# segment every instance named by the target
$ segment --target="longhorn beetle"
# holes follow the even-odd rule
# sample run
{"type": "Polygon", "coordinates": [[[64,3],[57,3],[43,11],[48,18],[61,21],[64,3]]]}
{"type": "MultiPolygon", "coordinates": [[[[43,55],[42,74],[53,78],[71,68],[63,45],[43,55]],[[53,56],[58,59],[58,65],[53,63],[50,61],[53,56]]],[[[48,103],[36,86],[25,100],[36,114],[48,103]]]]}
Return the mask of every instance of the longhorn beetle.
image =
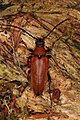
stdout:
{"type": "Polygon", "coordinates": [[[46,55],[46,52],[49,52],[50,49],[49,48],[46,50],[45,51],[44,44],[44,39],[46,39],[51,33],[51,32],[61,24],[66,21],[70,19],[66,19],[62,21],[55,26],[45,37],[41,39],[42,38],[36,38],[32,35],[20,27],[19,27],[12,25],[7,25],[3,24],[1,25],[8,26],[9,26],[17,28],[21,30],[26,33],[33,38],[36,39],[36,43],[35,41],[36,46],[34,50],[30,49],[28,50],[34,53],[32,54],[34,55],[29,56],[28,59],[30,60],[31,66],[30,64],[31,79],[31,84],[33,91],[36,96],[38,96],[42,94],[47,80],[47,76],[48,78],[48,80],[51,81],[51,80],[48,69],[49,65],[49,58],[51,57],[50,55],[46,55]]]}

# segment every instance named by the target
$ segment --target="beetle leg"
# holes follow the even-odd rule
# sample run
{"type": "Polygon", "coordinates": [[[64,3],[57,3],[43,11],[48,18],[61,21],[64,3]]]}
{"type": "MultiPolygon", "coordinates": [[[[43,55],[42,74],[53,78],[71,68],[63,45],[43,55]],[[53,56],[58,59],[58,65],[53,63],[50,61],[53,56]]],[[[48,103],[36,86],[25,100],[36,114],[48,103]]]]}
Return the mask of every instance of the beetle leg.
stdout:
{"type": "Polygon", "coordinates": [[[46,55],[49,59],[50,58],[52,57],[50,54],[51,50],[53,50],[51,48],[47,47],[48,49],[47,48],[46,53],[50,53],[46,55]]]}
{"type": "Polygon", "coordinates": [[[32,49],[28,49],[29,51],[33,53],[35,51],[32,49]]]}
{"type": "MultiPolygon", "coordinates": [[[[32,56],[30,55],[31,56],[27,57],[27,66],[30,67],[31,60],[32,56]]],[[[32,55],[34,51],[33,49],[28,49],[31,53],[32,55]]]]}
{"type": "Polygon", "coordinates": [[[52,49],[48,47],[47,48],[46,52],[51,52],[52,49]]]}
{"type": "Polygon", "coordinates": [[[51,55],[47,55],[48,59],[49,58],[53,57],[51,55]]]}
{"type": "Polygon", "coordinates": [[[50,86],[51,81],[51,77],[48,71],[48,75],[47,73],[48,77],[48,78],[49,86],[50,86]]]}
{"type": "Polygon", "coordinates": [[[51,83],[51,77],[49,73],[49,70],[47,75],[48,75],[49,89],[49,93],[51,102],[51,106],[52,106],[52,102],[51,91],[50,87],[51,83]]]}

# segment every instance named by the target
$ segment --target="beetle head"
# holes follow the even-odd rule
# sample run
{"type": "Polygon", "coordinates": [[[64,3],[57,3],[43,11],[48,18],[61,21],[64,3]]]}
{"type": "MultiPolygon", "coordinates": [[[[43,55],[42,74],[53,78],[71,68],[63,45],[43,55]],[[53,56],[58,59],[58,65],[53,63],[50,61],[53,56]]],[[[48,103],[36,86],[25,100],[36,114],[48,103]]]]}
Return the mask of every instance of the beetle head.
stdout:
{"type": "Polygon", "coordinates": [[[44,47],[44,40],[40,38],[36,39],[36,47],[44,47]]]}

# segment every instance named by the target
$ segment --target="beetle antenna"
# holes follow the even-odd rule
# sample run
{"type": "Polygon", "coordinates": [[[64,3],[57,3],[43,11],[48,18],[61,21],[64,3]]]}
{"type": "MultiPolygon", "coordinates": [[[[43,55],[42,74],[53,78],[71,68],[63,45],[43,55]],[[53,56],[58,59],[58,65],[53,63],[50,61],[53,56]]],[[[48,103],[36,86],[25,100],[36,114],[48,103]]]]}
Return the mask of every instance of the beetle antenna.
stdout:
{"type": "Polygon", "coordinates": [[[53,31],[53,30],[59,26],[61,24],[70,19],[68,18],[64,20],[59,23],[55,26],[54,27],[43,39],[43,40],[47,38],[53,31]]]}
{"type": "MultiPolygon", "coordinates": [[[[9,24],[5,24],[1,23],[0,25],[13,27],[16,28],[20,29],[21,30],[33,38],[37,40],[38,39],[31,34],[22,28],[20,27],[9,24]]],[[[66,21],[69,20],[68,18],[64,20],[59,23],[55,26],[54,27],[43,39],[43,40],[47,38],[52,32],[55,28],[56,28],[61,24],[66,21]]]]}
{"type": "Polygon", "coordinates": [[[28,32],[22,28],[20,27],[9,24],[2,24],[4,23],[0,24],[0,25],[13,27],[16,28],[17,28],[21,30],[30,36],[35,39],[38,39],[32,35],[28,32]]]}

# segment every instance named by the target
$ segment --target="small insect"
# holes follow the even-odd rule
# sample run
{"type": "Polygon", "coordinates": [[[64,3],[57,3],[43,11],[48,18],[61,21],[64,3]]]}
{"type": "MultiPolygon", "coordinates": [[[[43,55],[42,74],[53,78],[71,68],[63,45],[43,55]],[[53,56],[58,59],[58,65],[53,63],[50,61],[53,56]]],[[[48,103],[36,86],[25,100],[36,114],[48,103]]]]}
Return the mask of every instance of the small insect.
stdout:
{"type": "MultiPolygon", "coordinates": [[[[66,21],[70,19],[66,19],[62,21],[55,26],[45,37],[41,39],[42,38],[36,38],[32,35],[23,29],[19,27],[12,25],[7,25],[5,26],[9,26],[17,28],[23,31],[24,32],[25,32],[30,36],[35,39],[37,40],[35,42],[36,46],[34,50],[30,49],[28,50],[31,52],[33,52],[33,55],[29,56],[28,59],[30,62],[30,71],[31,83],[32,89],[35,95],[37,96],[42,95],[43,92],[47,81],[47,77],[50,84],[51,80],[51,78],[48,70],[49,64],[49,58],[51,58],[51,55],[49,55],[45,54],[51,50],[49,47],[47,50],[44,48],[44,43],[45,45],[44,39],[46,39],[51,33],[51,32],[61,24],[66,21]]],[[[2,25],[4,25],[3,23],[2,25]]]]}

